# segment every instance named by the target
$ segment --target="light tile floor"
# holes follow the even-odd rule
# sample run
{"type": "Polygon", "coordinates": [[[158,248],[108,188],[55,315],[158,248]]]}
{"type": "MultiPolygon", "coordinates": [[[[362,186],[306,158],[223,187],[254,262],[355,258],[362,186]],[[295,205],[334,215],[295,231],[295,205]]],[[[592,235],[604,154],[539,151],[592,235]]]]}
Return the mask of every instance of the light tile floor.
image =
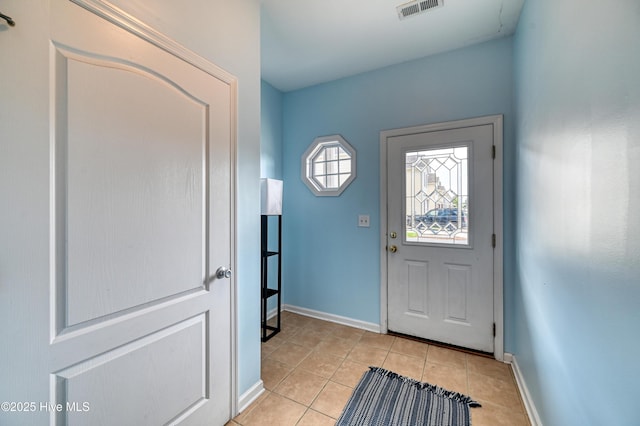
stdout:
{"type": "Polygon", "coordinates": [[[482,404],[480,408],[471,408],[473,426],[530,426],[510,366],[489,358],[398,337],[373,333],[288,312],[282,312],[282,332],[262,344],[262,378],[266,391],[250,406],[226,425],[241,426],[334,425],[360,378],[370,365],[379,366],[418,380],[427,382],[468,395],[482,404]]]}

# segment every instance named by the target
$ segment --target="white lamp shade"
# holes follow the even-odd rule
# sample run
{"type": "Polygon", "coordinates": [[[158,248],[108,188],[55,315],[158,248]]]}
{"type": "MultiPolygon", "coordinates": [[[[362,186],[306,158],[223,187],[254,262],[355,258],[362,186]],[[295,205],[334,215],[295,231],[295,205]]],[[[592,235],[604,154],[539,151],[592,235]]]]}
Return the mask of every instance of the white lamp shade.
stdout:
{"type": "Polygon", "coordinates": [[[261,215],[282,215],[282,205],[283,181],[274,179],[262,178],[261,181],[261,215]]]}

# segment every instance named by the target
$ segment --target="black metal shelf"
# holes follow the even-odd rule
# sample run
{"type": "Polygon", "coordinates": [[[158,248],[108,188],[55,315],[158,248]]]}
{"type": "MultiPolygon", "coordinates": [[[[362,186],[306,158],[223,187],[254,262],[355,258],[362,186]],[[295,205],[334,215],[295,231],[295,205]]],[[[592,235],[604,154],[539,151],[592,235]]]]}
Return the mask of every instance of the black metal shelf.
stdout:
{"type": "Polygon", "coordinates": [[[281,330],[281,319],[280,315],[281,309],[281,247],[282,225],[282,216],[278,215],[278,250],[274,251],[268,250],[268,241],[269,215],[262,215],[261,218],[261,312],[261,341],[266,342],[281,330]],[[268,260],[272,256],[277,256],[277,277],[276,288],[269,287],[268,260]],[[276,326],[267,323],[268,319],[268,300],[273,296],[277,297],[276,326]]]}
{"type": "Polygon", "coordinates": [[[272,296],[280,294],[279,293],[279,291],[275,289],[267,288],[263,288],[262,297],[267,299],[272,296]]]}

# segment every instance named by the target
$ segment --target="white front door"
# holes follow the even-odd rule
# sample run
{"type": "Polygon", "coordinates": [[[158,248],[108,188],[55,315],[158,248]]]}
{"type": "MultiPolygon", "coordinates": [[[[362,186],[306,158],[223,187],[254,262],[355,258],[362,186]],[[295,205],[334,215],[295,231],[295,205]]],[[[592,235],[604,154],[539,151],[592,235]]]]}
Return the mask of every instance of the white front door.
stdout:
{"type": "Polygon", "coordinates": [[[441,130],[413,130],[386,138],[387,160],[387,270],[388,330],[486,352],[494,353],[494,258],[493,129],[492,124],[441,130]]]}
{"type": "Polygon", "coordinates": [[[216,269],[232,267],[233,233],[233,104],[235,85],[232,77],[214,67],[198,67],[156,45],[171,46],[171,41],[149,32],[155,44],[122,27],[137,22],[98,1],[77,1],[95,12],[66,0],[53,0],[46,6],[15,0],[2,3],[3,12],[13,14],[17,26],[0,33],[0,55],[8,58],[18,54],[22,65],[3,68],[2,92],[11,99],[2,102],[1,126],[4,130],[0,166],[13,172],[10,180],[1,184],[0,201],[2,208],[3,251],[0,314],[2,346],[0,400],[17,404],[0,413],[0,424],[110,425],[223,424],[232,416],[232,280],[223,274],[216,279],[216,269]],[[23,129],[14,123],[31,123],[34,129],[23,129]]]}

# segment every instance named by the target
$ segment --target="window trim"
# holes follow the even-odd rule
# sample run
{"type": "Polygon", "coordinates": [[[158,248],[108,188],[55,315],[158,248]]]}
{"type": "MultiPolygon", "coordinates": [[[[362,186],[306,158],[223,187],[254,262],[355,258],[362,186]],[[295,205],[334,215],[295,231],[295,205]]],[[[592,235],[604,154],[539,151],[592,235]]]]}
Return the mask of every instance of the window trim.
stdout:
{"type": "MultiPolygon", "coordinates": [[[[356,151],[340,134],[325,136],[316,138],[303,154],[301,160],[301,179],[315,196],[339,196],[351,183],[356,177],[356,151]],[[341,184],[336,188],[324,188],[317,180],[313,172],[314,160],[322,149],[333,145],[340,146],[350,157],[350,162],[351,168],[349,177],[341,184]]],[[[335,160],[339,162],[346,160],[335,160]]]]}

